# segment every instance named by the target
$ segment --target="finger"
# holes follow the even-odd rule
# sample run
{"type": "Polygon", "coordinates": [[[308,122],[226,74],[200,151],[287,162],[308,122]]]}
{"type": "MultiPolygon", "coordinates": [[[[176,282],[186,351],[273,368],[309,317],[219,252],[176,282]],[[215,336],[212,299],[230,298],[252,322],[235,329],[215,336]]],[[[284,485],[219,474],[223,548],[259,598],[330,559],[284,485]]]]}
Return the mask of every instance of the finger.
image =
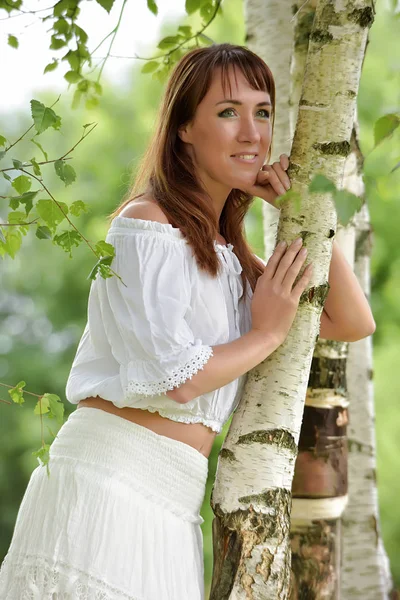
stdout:
{"type": "Polygon", "coordinates": [[[287,293],[291,293],[293,285],[300,272],[301,268],[303,267],[307,257],[307,248],[301,248],[297,254],[294,260],[287,270],[286,274],[282,282],[282,287],[287,293]]]}
{"type": "Polygon", "coordinates": [[[265,268],[263,275],[265,275],[268,279],[272,279],[274,276],[277,268],[283,256],[286,251],[287,246],[286,242],[282,242],[278,243],[274,251],[270,257],[265,268]]]}
{"type": "Polygon", "coordinates": [[[286,170],[289,168],[289,159],[287,155],[285,154],[281,154],[280,157],[280,162],[283,169],[286,170]]]}
{"type": "MultiPolygon", "coordinates": [[[[274,165],[270,166],[269,170],[268,171],[268,180],[270,184],[273,188],[276,193],[276,194],[280,195],[285,194],[286,190],[279,176],[274,167],[275,164],[275,166],[279,163],[274,163],[274,165]]],[[[281,169],[281,173],[285,172],[279,167],[281,169]]],[[[263,170],[262,173],[264,172],[263,170]]]]}
{"type": "Polygon", "coordinates": [[[311,279],[313,271],[313,264],[311,263],[306,266],[301,277],[293,289],[292,294],[299,303],[301,295],[304,291],[309,283],[311,279]]]}
{"type": "Polygon", "coordinates": [[[277,175],[279,179],[279,183],[285,188],[285,191],[289,189],[290,189],[291,185],[290,180],[285,171],[280,164],[280,163],[275,162],[277,163],[273,163],[272,168],[273,170],[277,175]]]}
{"type": "Polygon", "coordinates": [[[278,283],[282,284],[288,270],[294,261],[298,253],[302,246],[302,239],[300,244],[294,240],[291,244],[287,249],[278,266],[275,274],[275,278],[278,283]]]}

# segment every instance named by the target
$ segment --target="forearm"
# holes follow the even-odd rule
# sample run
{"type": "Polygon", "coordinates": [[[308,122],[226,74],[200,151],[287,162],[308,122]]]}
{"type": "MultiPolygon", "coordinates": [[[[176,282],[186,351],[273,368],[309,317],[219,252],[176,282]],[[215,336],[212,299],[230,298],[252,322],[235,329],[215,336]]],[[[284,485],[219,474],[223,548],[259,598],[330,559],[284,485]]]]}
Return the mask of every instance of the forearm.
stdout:
{"type": "Polygon", "coordinates": [[[328,280],[330,287],[324,306],[324,309],[331,321],[341,327],[344,331],[365,333],[365,335],[370,335],[375,329],[375,324],[369,304],[355,274],[352,270],[336,241],[334,239],[328,280]]]}
{"type": "Polygon", "coordinates": [[[172,399],[180,403],[185,403],[203,394],[220,388],[241,376],[256,366],[276,350],[279,345],[273,335],[269,336],[254,330],[229,343],[213,346],[213,355],[202,369],[178,388],[165,393],[172,399]]]}

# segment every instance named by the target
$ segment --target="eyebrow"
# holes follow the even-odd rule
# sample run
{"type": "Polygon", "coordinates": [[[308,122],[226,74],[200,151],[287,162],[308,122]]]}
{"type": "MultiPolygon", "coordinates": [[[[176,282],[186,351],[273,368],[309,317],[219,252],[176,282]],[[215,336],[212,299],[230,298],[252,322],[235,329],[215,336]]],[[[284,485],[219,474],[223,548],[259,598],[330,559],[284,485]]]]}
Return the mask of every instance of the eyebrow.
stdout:
{"type": "MultiPolygon", "coordinates": [[[[224,99],[224,100],[217,102],[216,105],[224,103],[230,103],[236,105],[242,105],[243,103],[237,100],[233,99],[224,99]]],[[[258,107],[267,105],[272,107],[272,105],[269,101],[266,101],[258,103],[255,105],[258,107]]]]}

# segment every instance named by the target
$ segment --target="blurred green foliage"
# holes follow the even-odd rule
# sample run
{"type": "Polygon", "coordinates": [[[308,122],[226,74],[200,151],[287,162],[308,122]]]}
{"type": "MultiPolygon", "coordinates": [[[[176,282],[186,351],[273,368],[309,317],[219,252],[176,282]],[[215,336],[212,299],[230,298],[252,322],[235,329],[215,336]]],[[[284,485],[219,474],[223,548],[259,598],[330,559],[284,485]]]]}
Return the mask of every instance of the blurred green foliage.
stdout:
{"type": "MultiPolygon", "coordinates": [[[[358,100],[361,146],[366,157],[365,168],[366,188],[374,233],[371,304],[377,327],[374,337],[374,360],[379,496],[384,539],[396,585],[400,586],[400,513],[396,510],[399,493],[397,439],[400,416],[397,412],[400,386],[395,375],[399,356],[398,344],[400,329],[400,249],[399,238],[400,208],[400,169],[390,175],[390,170],[400,159],[399,132],[372,152],[374,122],[385,113],[399,111],[400,64],[394,59],[400,55],[400,42],[396,24],[382,5],[378,4],[376,19],[371,31],[358,100]]],[[[12,385],[23,379],[27,382],[26,389],[36,393],[53,392],[65,400],[65,384],[78,342],[86,322],[87,300],[90,282],[87,278],[96,259],[84,243],[72,251],[73,259],[48,241],[29,235],[23,239],[23,247],[14,260],[7,258],[1,263],[0,316],[0,381],[12,385]]],[[[104,94],[100,105],[89,112],[82,107],[71,113],[71,94],[64,93],[57,108],[64,121],[61,132],[48,131],[43,133],[43,144],[51,157],[62,155],[78,140],[83,123],[98,122],[97,128],[74,152],[73,164],[77,174],[77,183],[67,187],[60,183],[51,167],[43,170],[46,183],[57,199],[68,204],[80,199],[91,207],[91,211],[76,218],[75,223],[89,240],[103,239],[108,227],[106,217],[119,203],[126,191],[138,161],[146,146],[162,90],[162,83],[140,72],[141,65],[134,64],[122,87],[110,86],[103,82],[104,94]]],[[[40,445],[40,419],[33,415],[34,400],[27,400],[24,406],[1,404],[0,441],[0,561],[8,549],[18,509],[31,472],[38,465],[31,452],[40,445]]],[[[240,0],[229,0],[224,6],[224,17],[218,17],[206,34],[219,42],[244,43],[243,7],[240,0]]],[[[229,426],[230,420],[217,438],[209,462],[209,477],[202,511],[204,540],[206,591],[208,597],[212,566],[212,551],[210,495],[217,465],[218,453],[229,426]]],[[[255,253],[263,257],[263,247],[261,201],[256,199],[246,221],[247,233],[255,253]]],[[[28,106],[26,112],[1,123],[1,132],[10,139],[16,139],[30,124],[28,106]]],[[[41,94],[40,101],[48,105],[54,101],[53,94],[41,94]]],[[[66,402],[66,417],[76,408],[66,402]]],[[[0,398],[7,399],[6,388],[0,388],[0,398]]],[[[24,143],[28,158],[32,153],[31,147],[24,143]]],[[[163,34],[168,35],[172,26],[166,24],[163,34]]],[[[46,433],[48,443],[53,438],[46,433]]]]}

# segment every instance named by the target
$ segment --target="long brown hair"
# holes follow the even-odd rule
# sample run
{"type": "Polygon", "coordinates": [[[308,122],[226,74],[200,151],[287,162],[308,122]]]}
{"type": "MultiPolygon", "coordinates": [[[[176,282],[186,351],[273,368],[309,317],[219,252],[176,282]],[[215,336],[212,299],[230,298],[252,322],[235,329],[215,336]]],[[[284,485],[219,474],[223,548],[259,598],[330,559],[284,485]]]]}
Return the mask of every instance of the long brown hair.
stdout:
{"type": "MultiPolygon", "coordinates": [[[[178,134],[178,128],[193,119],[197,108],[209,89],[215,69],[221,67],[222,85],[226,91],[226,83],[230,86],[228,71],[231,66],[240,69],[252,88],[270,93],[272,107],[272,133],[275,116],[275,86],[272,73],[264,61],[257,55],[243,46],[222,43],[188,51],[173,68],[160,105],[155,130],[139,166],[135,181],[117,209],[108,217],[112,221],[131,200],[144,194],[150,194],[160,207],[171,225],[180,229],[192,249],[199,268],[204,270],[214,277],[218,274],[220,266],[213,243],[219,233],[213,204],[207,200],[208,196],[196,178],[194,166],[178,134]]],[[[243,268],[242,276],[243,286],[246,294],[246,277],[254,291],[257,280],[263,271],[261,264],[254,256],[244,234],[244,218],[255,197],[238,189],[231,189],[219,219],[220,234],[230,243],[243,268]]],[[[270,145],[268,160],[272,154],[270,145]]]]}

